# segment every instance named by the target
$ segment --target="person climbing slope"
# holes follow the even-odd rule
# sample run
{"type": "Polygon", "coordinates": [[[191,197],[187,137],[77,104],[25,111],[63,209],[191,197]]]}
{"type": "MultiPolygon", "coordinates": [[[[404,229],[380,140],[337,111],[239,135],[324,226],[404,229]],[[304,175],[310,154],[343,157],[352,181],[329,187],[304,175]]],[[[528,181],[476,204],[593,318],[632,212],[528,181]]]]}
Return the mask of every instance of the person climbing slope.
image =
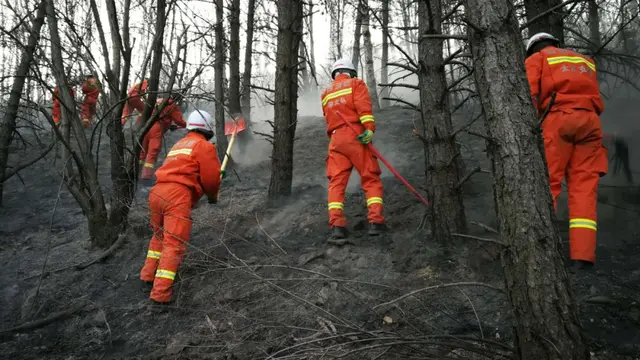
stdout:
{"type": "Polygon", "coordinates": [[[574,262],[574,266],[580,269],[592,267],[596,260],[596,234],[597,228],[596,209],[599,178],[608,172],[607,150],[602,146],[603,133],[599,116],[605,107],[600,95],[595,63],[591,58],[571,50],[559,48],[559,40],[547,33],[539,33],[532,36],[527,44],[526,72],[533,100],[539,115],[548,114],[542,123],[542,131],[548,168],[550,185],[554,206],[557,210],[557,198],[561,192],[563,179],[566,175],[568,190],[569,218],[570,257],[574,262]]]}
{"type": "MultiPolygon", "coordinates": [[[[172,123],[176,124],[178,128],[183,128],[187,125],[183,119],[182,114],[173,94],[168,100],[167,103],[160,113],[157,120],[144,137],[140,154],[140,162],[143,167],[141,179],[148,181],[152,179],[154,168],[162,146],[163,135],[167,130],[172,129],[172,123]]],[[[164,99],[158,97],[152,116],[157,112],[164,99]]]]}
{"type": "Polygon", "coordinates": [[[323,113],[327,124],[327,134],[331,137],[326,164],[326,174],[329,180],[328,195],[328,203],[329,223],[333,238],[343,238],[347,236],[346,226],[347,222],[344,213],[344,197],[349,178],[354,166],[361,176],[361,185],[366,194],[366,200],[368,211],[369,235],[374,236],[378,235],[385,229],[383,211],[383,187],[380,178],[381,171],[377,159],[366,145],[370,143],[376,129],[369,92],[366,85],[362,80],[357,78],[357,73],[354,66],[349,60],[344,59],[334,62],[331,74],[333,81],[322,93],[321,97],[323,113]],[[353,125],[361,135],[355,135],[352,129],[346,125],[345,120],[353,125]]]}
{"type": "Polygon", "coordinates": [[[196,110],[189,115],[186,125],[187,135],[173,146],[156,174],[157,181],[150,191],[149,198],[150,220],[153,236],[150,242],[145,262],[140,274],[140,279],[145,282],[154,282],[150,296],[151,300],[160,303],[169,303],[171,295],[171,289],[180,263],[184,256],[192,227],[191,210],[203,195],[207,195],[209,203],[216,204],[222,173],[215,145],[208,141],[214,136],[215,123],[210,114],[201,110],[196,110]]]}
{"type": "Polygon", "coordinates": [[[82,106],[82,122],[83,126],[88,127],[92,125],[93,119],[96,114],[96,107],[98,99],[100,92],[100,86],[98,81],[93,75],[89,74],[90,75],[86,75],[85,80],[82,84],[81,90],[84,95],[84,98],[82,106]]]}
{"type": "Polygon", "coordinates": [[[144,107],[144,101],[146,93],[148,86],[148,79],[143,79],[142,83],[135,83],[128,91],[128,98],[123,110],[123,113],[121,122],[124,127],[127,121],[130,116],[134,116],[134,111],[138,111],[138,114],[142,114],[144,107]]]}

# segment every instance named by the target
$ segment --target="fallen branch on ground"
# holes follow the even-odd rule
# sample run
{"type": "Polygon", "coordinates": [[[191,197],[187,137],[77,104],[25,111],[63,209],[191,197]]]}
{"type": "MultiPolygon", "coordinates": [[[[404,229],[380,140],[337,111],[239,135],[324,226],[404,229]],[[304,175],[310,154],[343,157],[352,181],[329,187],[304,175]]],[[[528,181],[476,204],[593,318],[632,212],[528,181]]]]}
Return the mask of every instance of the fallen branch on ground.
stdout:
{"type": "Polygon", "coordinates": [[[0,335],[5,335],[9,334],[14,333],[24,332],[40,328],[47,325],[62,319],[69,317],[84,308],[88,303],[84,302],[66,310],[53,314],[48,317],[30,322],[25,323],[16,327],[2,331],[0,331],[0,335]]]}
{"type": "Polygon", "coordinates": [[[83,264],[82,263],[75,266],[76,271],[77,270],[81,270],[86,268],[90,266],[103,260],[112,254],[118,247],[124,243],[125,237],[124,235],[121,235],[115,243],[108,249],[95,259],[83,264]]]}
{"type": "Polygon", "coordinates": [[[494,243],[502,246],[506,246],[507,245],[498,240],[486,238],[479,237],[470,235],[455,233],[451,233],[452,236],[456,236],[458,237],[471,239],[479,241],[488,242],[494,243]]]}

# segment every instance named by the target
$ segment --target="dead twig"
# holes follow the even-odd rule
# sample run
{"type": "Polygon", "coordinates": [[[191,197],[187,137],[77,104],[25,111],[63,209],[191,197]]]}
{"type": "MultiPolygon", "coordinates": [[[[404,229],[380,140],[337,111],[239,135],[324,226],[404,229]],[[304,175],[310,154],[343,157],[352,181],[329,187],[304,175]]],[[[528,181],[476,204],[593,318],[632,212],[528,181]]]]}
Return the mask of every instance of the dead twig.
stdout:
{"type": "Polygon", "coordinates": [[[490,232],[492,232],[497,234],[499,233],[496,228],[495,230],[494,228],[482,223],[473,221],[468,222],[473,225],[475,225],[484,229],[490,232]]]}
{"type": "Polygon", "coordinates": [[[499,292],[503,292],[503,290],[490,284],[477,282],[458,282],[456,283],[442,284],[423,288],[412,291],[393,300],[383,303],[377,305],[373,307],[374,310],[381,307],[391,305],[406,298],[426,291],[451,287],[466,286],[470,286],[485,287],[499,292]]]}
{"type": "Polygon", "coordinates": [[[472,175],[481,171],[481,169],[478,165],[478,167],[476,167],[469,172],[461,179],[460,180],[456,186],[457,189],[459,189],[470,179],[472,175]]]}
{"type": "Polygon", "coordinates": [[[256,222],[261,230],[269,240],[271,240],[276,247],[284,254],[287,255],[287,253],[266,231],[261,225],[258,218],[258,214],[256,212],[255,214],[256,222]]]}
{"type": "Polygon", "coordinates": [[[458,237],[471,239],[484,242],[489,242],[503,246],[506,246],[506,244],[498,240],[486,238],[479,237],[471,235],[456,233],[451,233],[452,236],[456,236],[458,237]]]}

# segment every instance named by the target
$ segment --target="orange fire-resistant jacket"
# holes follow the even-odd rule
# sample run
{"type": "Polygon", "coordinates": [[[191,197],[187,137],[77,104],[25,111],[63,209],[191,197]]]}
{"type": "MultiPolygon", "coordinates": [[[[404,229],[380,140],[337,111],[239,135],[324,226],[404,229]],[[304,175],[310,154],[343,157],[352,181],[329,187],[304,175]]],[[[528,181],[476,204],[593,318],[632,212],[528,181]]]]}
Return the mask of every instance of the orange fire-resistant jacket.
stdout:
{"type": "Polygon", "coordinates": [[[346,74],[338,74],[335,78],[331,85],[324,90],[321,96],[323,113],[327,124],[327,134],[331,134],[335,130],[345,125],[344,120],[337,115],[338,111],[348,122],[360,125],[356,127],[363,131],[366,129],[375,132],[375,124],[372,112],[372,106],[369,92],[367,86],[361,79],[355,78],[351,78],[346,74]]]}
{"type": "MultiPolygon", "coordinates": [[[[59,124],[61,119],[62,112],[61,107],[61,102],[58,88],[54,88],[53,97],[53,101],[52,116],[55,124],[59,124]]],[[[75,93],[75,89],[71,86],[70,85],[69,89],[73,98],[77,94],[75,93]]]]}
{"type": "Polygon", "coordinates": [[[96,103],[100,92],[100,87],[98,81],[92,77],[83,82],[82,87],[82,91],[85,96],[85,102],[96,103]]]}
{"type": "MultiPolygon", "coordinates": [[[[177,104],[170,99],[165,106],[159,116],[158,122],[162,124],[165,130],[168,129],[172,122],[176,124],[178,127],[182,128],[186,127],[186,123],[183,118],[180,110],[177,104]]],[[[158,108],[163,101],[163,98],[158,98],[156,104],[158,108]]]]}
{"type": "Polygon", "coordinates": [[[592,111],[599,115],[605,109],[600,95],[598,82],[596,76],[596,69],[594,61],[590,58],[571,50],[548,46],[527,58],[525,64],[529,83],[534,104],[540,116],[548,106],[553,92],[557,93],[553,106],[553,110],[572,109],[583,109],[592,111]]]}
{"type": "Polygon", "coordinates": [[[155,173],[156,179],[156,184],[163,183],[174,183],[184,185],[192,190],[192,202],[193,206],[205,193],[209,199],[217,199],[220,183],[220,162],[219,162],[215,145],[207,141],[203,135],[192,131],[174,145],[168,153],[163,164],[155,173]]]}

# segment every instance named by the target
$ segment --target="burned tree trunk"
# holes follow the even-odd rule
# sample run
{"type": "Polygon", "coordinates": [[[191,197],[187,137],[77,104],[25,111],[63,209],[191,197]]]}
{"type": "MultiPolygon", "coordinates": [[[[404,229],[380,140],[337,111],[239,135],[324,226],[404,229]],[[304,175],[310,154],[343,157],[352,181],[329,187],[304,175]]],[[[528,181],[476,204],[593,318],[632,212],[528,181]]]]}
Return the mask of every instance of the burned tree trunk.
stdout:
{"type": "Polygon", "coordinates": [[[307,17],[308,21],[309,37],[309,43],[308,54],[312,76],[316,79],[316,86],[317,82],[315,71],[315,52],[314,48],[315,44],[314,40],[313,31],[313,0],[308,0],[309,8],[308,13],[311,14],[307,17]]]}
{"type": "Polygon", "coordinates": [[[447,91],[447,87],[443,57],[443,39],[433,35],[441,34],[441,0],[434,0],[427,2],[419,2],[418,8],[419,18],[419,30],[422,35],[419,43],[420,65],[419,76],[420,98],[425,144],[426,176],[428,199],[432,205],[431,220],[432,236],[443,244],[450,244],[452,240],[451,233],[462,233],[466,231],[466,221],[461,187],[459,183],[461,177],[459,173],[459,155],[454,136],[447,91]]]}
{"type": "Polygon", "coordinates": [[[342,58],[342,33],[343,25],[342,20],[343,16],[342,12],[344,7],[343,0],[329,0],[325,2],[330,16],[330,61],[335,61],[342,58]]]}
{"type": "MultiPolygon", "coordinates": [[[[230,23],[229,46],[229,71],[230,75],[229,80],[229,95],[228,104],[229,110],[232,114],[241,113],[240,94],[240,0],[232,0],[231,2],[229,19],[230,23]]],[[[250,23],[248,26],[252,26],[250,23]]]]}
{"type": "MultiPolygon", "coordinates": [[[[546,32],[551,34],[560,40],[561,47],[564,45],[564,12],[562,7],[560,7],[530,24],[528,28],[529,36],[539,32],[546,32]]],[[[562,3],[562,0],[524,0],[525,10],[527,19],[530,21],[537,16],[562,3]]]]}
{"type": "Polygon", "coordinates": [[[366,10],[365,9],[362,1],[358,1],[358,3],[356,6],[355,29],[354,30],[354,43],[352,51],[352,62],[357,72],[359,66],[361,48],[360,45],[361,32],[362,28],[362,23],[364,16],[366,10]]]}
{"type": "Polygon", "coordinates": [[[494,183],[495,202],[501,239],[505,244],[502,259],[507,291],[513,314],[518,360],[585,360],[590,358],[582,332],[577,309],[559,250],[559,237],[553,222],[554,212],[545,165],[542,140],[524,69],[524,51],[512,0],[465,0],[465,14],[473,25],[468,28],[477,89],[485,114],[494,183]]]}
{"type": "Polygon", "coordinates": [[[589,0],[588,7],[589,20],[589,24],[590,34],[589,39],[591,42],[592,50],[592,54],[599,50],[601,44],[600,35],[600,19],[598,9],[598,5],[596,0],[589,0]]]}
{"type": "Polygon", "coordinates": [[[380,110],[380,105],[378,97],[377,86],[374,69],[373,46],[371,39],[370,24],[370,11],[368,0],[360,0],[364,8],[365,12],[362,25],[363,33],[363,42],[365,53],[365,60],[366,82],[368,88],[371,96],[371,101],[374,111],[380,110]]]}
{"type": "Polygon", "coordinates": [[[224,4],[223,0],[216,0],[216,14],[215,37],[214,86],[215,95],[218,101],[215,108],[216,134],[216,144],[220,161],[222,162],[228,145],[227,138],[224,131],[225,127],[224,95],[225,69],[224,33],[223,21],[224,11],[224,4]]]}
{"type": "Polygon", "coordinates": [[[66,164],[63,171],[63,176],[69,191],[81,207],[88,221],[89,233],[93,244],[99,247],[108,247],[117,239],[117,232],[108,225],[108,216],[102,190],[99,182],[96,164],[92,156],[90,146],[82,127],[68,83],[62,56],[62,44],[58,28],[58,21],[53,1],[48,1],[46,9],[48,26],[50,31],[52,72],[58,88],[63,109],[63,120],[64,134],[53,124],[55,133],[63,143],[66,149],[66,164]],[[75,138],[75,146],[70,145],[75,138]],[[75,134],[73,139],[71,133],[75,134]]]}
{"type": "MultiPolygon", "coordinates": [[[[389,28],[389,0],[382,0],[382,44],[381,67],[381,84],[388,84],[388,70],[389,48],[388,38],[389,28]]],[[[384,86],[381,90],[381,95],[380,104],[383,109],[389,106],[390,87],[384,86]]]]}
{"type": "Polygon", "coordinates": [[[252,66],[253,50],[254,24],[255,8],[256,0],[248,0],[247,15],[247,26],[246,41],[244,61],[244,67],[242,79],[242,112],[247,122],[251,122],[251,88],[252,66]]]}
{"type": "Polygon", "coordinates": [[[278,14],[278,27],[276,65],[275,93],[274,98],[274,126],[271,174],[268,195],[271,199],[284,195],[290,195],[292,183],[294,138],[297,120],[298,76],[298,49],[302,35],[303,3],[297,0],[279,0],[277,4],[278,14]]]}
{"type": "Polygon", "coordinates": [[[34,57],[35,50],[40,37],[40,32],[43,25],[46,12],[46,0],[42,0],[39,4],[36,15],[32,23],[29,35],[27,46],[24,48],[20,62],[17,68],[10,94],[5,115],[3,120],[0,124],[0,206],[2,206],[3,194],[3,184],[7,177],[7,169],[9,153],[9,149],[11,145],[16,125],[20,101],[29,70],[34,57]]]}

